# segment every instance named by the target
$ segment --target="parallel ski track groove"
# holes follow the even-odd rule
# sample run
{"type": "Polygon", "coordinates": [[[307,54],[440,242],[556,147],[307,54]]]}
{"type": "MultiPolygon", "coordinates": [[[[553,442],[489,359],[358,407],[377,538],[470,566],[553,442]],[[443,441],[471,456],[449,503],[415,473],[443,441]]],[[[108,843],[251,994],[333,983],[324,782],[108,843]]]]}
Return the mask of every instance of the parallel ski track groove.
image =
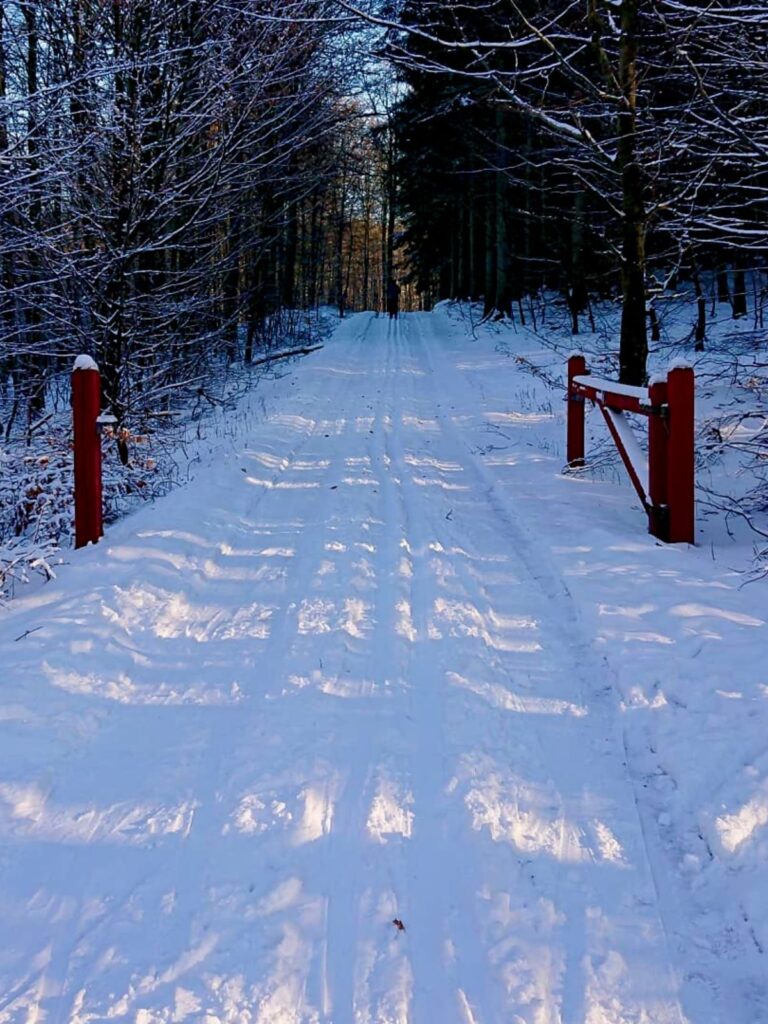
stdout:
{"type": "MultiPolygon", "coordinates": [[[[563,648],[574,652],[574,670],[582,693],[594,710],[600,709],[616,753],[621,753],[622,776],[631,800],[638,833],[641,838],[645,864],[654,889],[656,913],[665,941],[668,963],[674,962],[668,921],[665,917],[644,820],[639,807],[635,781],[629,768],[624,731],[618,726],[618,699],[612,679],[613,674],[606,660],[597,655],[585,637],[571,594],[552,564],[550,558],[514,513],[500,492],[495,478],[480,462],[460,430],[442,410],[436,394],[435,409],[438,420],[445,431],[465,454],[464,465],[472,471],[479,485],[479,491],[509,535],[509,548],[525,568],[529,577],[562,614],[552,617],[548,627],[560,635],[563,648]],[[604,685],[598,689],[589,683],[590,679],[604,679],[604,685]]],[[[457,372],[448,369],[445,362],[438,364],[432,348],[431,329],[426,330],[420,317],[417,321],[417,331],[430,372],[429,377],[434,391],[440,374],[460,379],[457,372]]],[[[680,1024],[687,1024],[678,998],[676,1009],[680,1024]]]]}

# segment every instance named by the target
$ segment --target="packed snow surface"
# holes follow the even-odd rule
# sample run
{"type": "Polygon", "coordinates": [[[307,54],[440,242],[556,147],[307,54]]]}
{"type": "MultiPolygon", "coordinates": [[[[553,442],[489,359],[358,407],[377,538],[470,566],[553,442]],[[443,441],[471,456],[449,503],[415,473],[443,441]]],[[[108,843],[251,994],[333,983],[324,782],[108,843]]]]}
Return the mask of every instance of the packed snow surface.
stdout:
{"type": "Polygon", "coordinates": [[[365,313],[346,320],[328,345],[265,386],[262,414],[188,486],[109,529],[101,545],[73,553],[56,582],[17,599],[0,621],[0,1022],[257,1022],[261,1024],[755,1024],[768,1021],[768,673],[764,591],[748,587],[708,545],[665,547],[651,539],[630,488],[562,472],[563,408],[487,339],[474,342],[440,310],[389,321],[365,313]]]}

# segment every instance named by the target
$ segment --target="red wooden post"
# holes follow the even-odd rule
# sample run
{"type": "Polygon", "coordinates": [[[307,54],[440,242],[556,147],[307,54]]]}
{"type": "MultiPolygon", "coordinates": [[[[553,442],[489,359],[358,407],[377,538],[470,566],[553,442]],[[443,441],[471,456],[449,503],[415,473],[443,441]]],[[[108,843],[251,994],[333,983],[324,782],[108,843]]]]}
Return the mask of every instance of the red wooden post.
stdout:
{"type": "Polygon", "coordinates": [[[666,542],[668,538],[669,529],[668,502],[668,449],[667,404],[668,398],[666,381],[658,380],[652,382],[649,388],[649,402],[653,408],[649,417],[649,511],[649,533],[666,542]]]}
{"type": "Polygon", "coordinates": [[[670,369],[667,380],[669,410],[668,419],[669,432],[668,447],[668,457],[669,541],[695,543],[694,492],[694,373],[692,367],[680,366],[670,369]]]}
{"type": "Polygon", "coordinates": [[[75,547],[79,548],[91,543],[96,543],[103,534],[102,505],[101,442],[96,423],[100,413],[100,375],[96,364],[89,356],[78,356],[72,374],[72,395],[74,442],[75,509],[75,547]]]}
{"type": "Polygon", "coordinates": [[[584,376],[587,372],[586,361],[583,355],[574,352],[568,359],[567,430],[567,464],[572,467],[584,466],[585,451],[584,397],[574,393],[572,381],[575,376],[584,376]]]}

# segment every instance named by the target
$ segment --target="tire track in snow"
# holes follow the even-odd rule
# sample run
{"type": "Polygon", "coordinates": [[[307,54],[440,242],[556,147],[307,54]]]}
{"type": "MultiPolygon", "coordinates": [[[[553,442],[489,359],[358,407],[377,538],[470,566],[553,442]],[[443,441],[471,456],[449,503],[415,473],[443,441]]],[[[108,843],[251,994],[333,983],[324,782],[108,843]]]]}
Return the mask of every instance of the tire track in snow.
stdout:
{"type": "MultiPolygon", "coordinates": [[[[429,437],[417,442],[419,426],[428,426],[428,420],[420,421],[418,395],[424,384],[410,342],[411,318],[403,318],[397,337],[397,367],[399,379],[392,416],[391,461],[399,480],[399,498],[406,529],[406,543],[413,565],[410,600],[414,637],[409,667],[411,716],[411,783],[415,797],[413,838],[409,848],[408,915],[414,974],[413,1020],[463,1020],[477,1024],[489,1024],[494,1018],[484,1009],[494,985],[482,957],[471,955],[473,1011],[456,975],[455,950],[462,945],[448,923],[453,914],[450,908],[463,890],[463,867],[456,858],[457,836],[447,815],[444,701],[444,668],[432,637],[430,615],[434,582],[431,547],[435,516],[423,489],[414,483],[414,460],[429,455],[429,437]],[[410,445],[404,438],[409,429],[410,445]]],[[[471,928],[470,919],[463,920],[459,928],[471,928]]]]}
{"type": "MultiPolygon", "coordinates": [[[[262,494],[231,485],[241,522],[226,520],[229,504],[210,517],[198,494],[202,533],[236,547],[248,525],[269,545],[292,547],[284,578],[231,576],[224,595],[233,609],[255,598],[274,607],[268,634],[232,651],[216,645],[222,616],[199,634],[151,643],[143,655],[176,659],[206,680],[247,667],[244,697],[239,706],[128,708],[115,741],[160,744],[166,728],[168,750],[136,766],[126,785],[130,797],[164,802],[191,789],[198,804],[190,834],[158,835],[146,848],[114,847],[101,859],[95,893],[113,867],[128,876],[125,888],[112,884],[89,933],[60,914],[45,989],[62,995],[33,998],[52,1019],[120,1017],[340,1024],[579,1024],[585,1019],[640,1024],[639,998],[623,999],[620,956],[660,1000],[644,995],[652,1024],[675,1021],[662,953],[642,958],[656,940],[656,905],[641,904],[643,866],[620,862],[611,843],[624,842],[630,860],[642,851],[619,742],[612,738],[613,706],[601,687],[608,678],[581,631],[570,597],[491,476],[472,455],[444,403],[459,392],[436,351],[425,318],[407,316],[394,324],[369,319],[341,345],[328,347],[317,360],[321,371],[340,375],[328,390],[307,363],[309,397],[294,408],[318,422],[298,443],[276,422],[263,434],[278,471],[263,473],[262,494]],[[384,381],[374,403],[372,432],[355,417],[380,376],[384,381]],[[320,415],[347,424],[325,442],[320,415]],[[346,597],[369,609],[357,618],[340,612],[346,597]],[[88,940],[76,964],[73,953],[81,936],[88,940]],[[168,916],[162,900],[173,891],[168,916]]],[[[184,588],[186,563],[167,563],[136,578],[184,588]]],[[[96,803],[115,794],[68,778],[56,784],[96,803]]],[[[106,732],[81,763],[89,771],[110,765],[106,732]]],[[[222,595],[214,579],[200,572],[198,600],[209,604],[222,595]]],[[[72,872],[87,870],[92,852],[70,847],[72,872]]],[[[115,637],[120,624],[110,619],[100,636],[115,637]]],[[[246,567],[267,555],[243,551],[246,567]]],[[[81,880],[74,902],[94,887],[81,880]]]]}
{"type": "Polygon", "coordinates": [[[397,670],[397,645],[392,642],[394,631],[392,581],[388,578],[391,526],[389,519],[388,480],[381,458],[382,439],[388,414],[391,386],[391,346],[383,346],[377,329],[368,340],[369,359],[366,389],[376,388],[371,429],[365,433],[364,455],[355,455],[355,462],[369,467],[378,483],[379,500],[371,508],[372,529],[368,533],[376,573],[373,630],[370,658],[372,671],[387,697],[380,716],[369,714],[359,718],[350,782],[341,799],[329,851],[332,870],[338,878],[329,898],[327,926],[329,977],[332,981],[328,1018],[343,1024],[368,1018],[372,1020],[370,1002],[379,996],[375,976],[382,943],[371,926],[371,919],[376,917],[376,907],[370,904],[380,880],[384,850],[372,848],[368,826],[387,751],[381,722],[394,717],[400,682],[397,670]],[[342,843],[347,855],[338,857],[334,847],[342,843]],[[385,510],[383,523],[375,512],[383,503],[385,510]]]}
{"type": "MultiPolygon", "coordinates": [[[[588,703],[593,724],[592,742],[605,743],[602,756],[619,768],[619,779],[615,788],[623,796],[615,802],[615,807],[632,808],[624,821],[639,840],[634,846],[645,864],[642,871],[654,889],[655,917],[668,952],[670,946],[642,821],[636,801],[634,787],[623,758],[623,747],[616,720],[617,711],[610,680],[610,669],[585,639],[569,591],[530,532],[500,495],[492,475],[477,459],[450,416],[440,407],[446,396],[457,390],[453,382],[445,386],[452,374],[432,351],[432,323],[424,317],[418,317],[416,333],[423,350],[433,391],[436,415],[443,431],[461,455],[460,461],[475,477],[477,492],[490,510],[500,533],[506,537],[509,550],[519,562],[525,574],[557,612],[546,617],[548,639],[556,641],[562,653],[562,663],[572,662],[577,687],[578,703],[588,703]]],[[[582,1019],[585,998],[601,999],[599,982],[594,975],[583,978],[585,957],[589,959],[589,944],[595,937],[585,933],[583,942],[568,944],[568,960],[563,989],[563,1012],[565,1020],[582,1019]]],[[[587,906],[583,899],[573,900],[573,881],[561,873],[556,884],[558,896],[572,919],[587,917],[587,906]]],[[[674,997],[656,1005],[654,1021],[680,1022],[684,1019],[678,1000],[674,997]]],[[[544,757],[556,758],[557,750],[541,746],[539,734],[537,741],[544,757]]],[[[676,984],[667,971],[666,991],[676,992],[676,984]]],[[[560,813],[561,828],[565,828],[565,813],[560,813]]],[[[564,831],[562,843],[568,842],[564,831]]]]}
{"type": "MultiPolygon", "coordinates": [[[[130,903],[137,907],[159,906],[164,893],[174,893],[173,914],[177,921],[187,920],[191,929],[200,926],[208,914],[210,874],[207,864],[210,854],[208,844],[210,836],[221,832],[222,816],[236,800],[238,784],[243,784],[242,767],[252,761],[254,745],[259,746],[265,734],[264,705],[249,711],[249,704],[258,694],[250,691],[237,719],[238,726],[233,735],[231,718],[222,724],[228,736],[215,736],[221,730],[214,726],[208,729],[208,739],[196,745],[197,754],[187,768],[198,780],[196,791],[198,807],[195,830],[156,861],[151,870],[129,880],[117,901],[112,899],[93,927],[88,927],[72,941],[68,955],[58,950],[49,967],[49,976],[62,978],[62,990],[84,995],[89,986],[81,987],[91,972],[81,958],[76,969],[72,966],[74,953],[85,937],[92,943],[97,935],[102,946],[116,929],[119,908],[130,903]]],[[[277,470],[269,475],[256,499],[247,501],[248,518],[253,522],[278,495],[279,508],[285,509],[292,492],[279,490],[279,482],[302,478],[296,469],[303,453],[315,442],[324,425],[319,421],[310,433],[291,446],[277,470]]],[[[306,531],[298,535],[295,565],[307,575],[298,580],[293,571],[286,583],[286,595],[305,591],[305,583],[311,576],[316,538],[306,531]]],[[[275,666],[278,654],[284,654],[286,617],[290,610],[288,600],[278,602],[278,613],[272,623],[271,637],[260,658],[261,665],[275,666]]],[[[327,398],[328,408],[333,411],[350,403],[343,400],[351,387],[349,379],[343,377],[327,398]]],[[[313,509],[322,522],[330,501],[331,467],[321,479],[322,504],[313,509]]],[[[153,960],[159,962],[163,929],[158,929],[147,944],[153,960]]],[[[110,1004],[129,1006],[135,997],[128,991],[121,996],[119,988],[110,1004]]],[[[368,356],[362,353],[365,335],[356,342],[360,367],[368,356]]],[[[265,585],[261,584],[256,589],[263,592],[265,585]]]]}

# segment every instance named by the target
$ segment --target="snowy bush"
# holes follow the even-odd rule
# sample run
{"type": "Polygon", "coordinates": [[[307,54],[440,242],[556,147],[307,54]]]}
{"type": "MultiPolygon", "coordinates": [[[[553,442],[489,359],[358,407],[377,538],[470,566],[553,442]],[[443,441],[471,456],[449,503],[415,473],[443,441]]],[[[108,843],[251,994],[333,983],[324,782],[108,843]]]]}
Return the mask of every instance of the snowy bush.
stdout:
{"type": "MultiPolygon", "coordinates": [[[[136,408],[127,418],[131,425],[105,431],[102,441],[104,520],[108,525],[145,502],[162,496],[189,477],[192,462],[199,458],[202,451],[231,437],[243,426],[239,412],[243,398],[266,375],[271,374],[285,352],[319,343],[329,335],[338,319],[334,311],[327,309],[316,312],[287,311],[270,319],[268,353],[261,346],[253,365],[220,361],[211,365],[207,376],[195,389],[160,409],[136,408]]],[[[74,534],[73,455],[68,373],[52,379],[47,396],[49,409],[39,422],[21,430],[18,416],[7,411],[16,401],[11,390],[0,391],[0,425],[5,425],[5,437],[0,429],[0,603],[11,599],[19,586],[35,579],[52,579],[65,558],[63,552],[72,546],[74,534]]]]}

